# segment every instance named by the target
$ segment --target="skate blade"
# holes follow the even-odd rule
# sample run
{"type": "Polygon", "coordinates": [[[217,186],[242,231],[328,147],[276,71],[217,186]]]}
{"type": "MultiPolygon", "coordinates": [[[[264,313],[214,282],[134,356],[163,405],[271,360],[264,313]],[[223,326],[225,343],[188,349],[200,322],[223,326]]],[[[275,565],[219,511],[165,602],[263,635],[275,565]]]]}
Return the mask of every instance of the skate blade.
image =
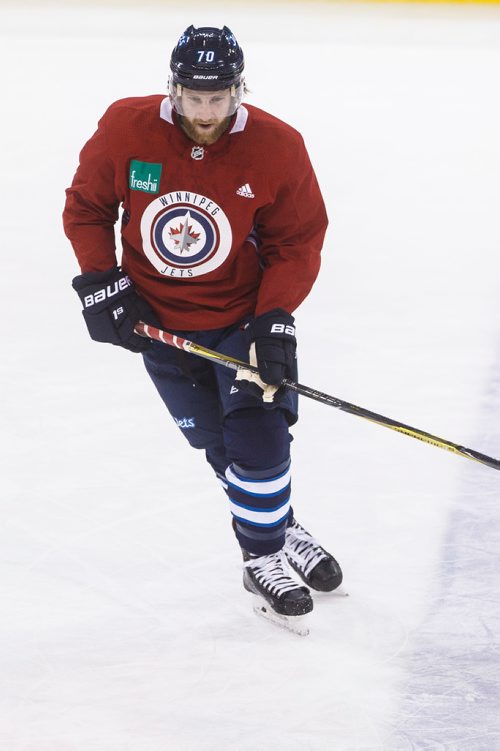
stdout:
{"type": "Polygon", "coordinates": [[[341,598],[350,596],[349,592],[345,590],[342,585],[341,585],[334,590],[330,591],[312,590],[314,597],[319,599],[336,597],[341,598]]]}
{"type": "Polygon", "coordinates": [[[264,599],[258,596],[254,596],[253,611],[259,616],[278,626],[299,636],[306,636],[310,633],[307,624],[307,615],[297,616],[288,616],[279,614],[274,611],[264,599]]]}

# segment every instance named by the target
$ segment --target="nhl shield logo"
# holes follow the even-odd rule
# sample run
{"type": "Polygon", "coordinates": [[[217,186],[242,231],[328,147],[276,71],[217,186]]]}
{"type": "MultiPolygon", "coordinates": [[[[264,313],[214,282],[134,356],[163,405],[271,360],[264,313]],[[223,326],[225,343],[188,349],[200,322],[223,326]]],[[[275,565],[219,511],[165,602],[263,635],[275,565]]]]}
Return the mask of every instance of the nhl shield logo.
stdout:
{"type": "Polygon", "coordinates": [[[193,146],[191,153],[191,157],[195,160],[201,160],[203,159],[205,155],[205,151],[203,147],[204,146],[193,146]]]}
{"type": "Polygon", "coordinates": [[[161,196],[148,205],[141,220],[141,231],[145,255],[161,275],[177,278],[188,278],[200,276],[216,269],[225,261],[231,249],[232,241],[232,234],[229,222],[221,207],[207,197],[187,191],[176,191],[161,196]]]}

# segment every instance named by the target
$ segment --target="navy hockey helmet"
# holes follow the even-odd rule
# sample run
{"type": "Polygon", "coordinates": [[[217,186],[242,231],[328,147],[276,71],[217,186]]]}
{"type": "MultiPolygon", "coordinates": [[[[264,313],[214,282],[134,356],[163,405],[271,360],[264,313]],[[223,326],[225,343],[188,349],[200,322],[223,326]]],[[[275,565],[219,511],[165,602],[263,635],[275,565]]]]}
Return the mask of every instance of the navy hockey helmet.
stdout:
{"type": "Polygon", "coordinates": [[[244,59],[243,52],[233,34],[226,25],[222,28],[206,27],[195,28],[192,24],[184,31],[172,53],[170,63],[169,93],[178,111],[182,114],[182,87],[200,91],[218,91],[230,88],[233,101],[230,114],[234,113],[241,101],[244,90],[243,72],[244,68],[244,59]]]}

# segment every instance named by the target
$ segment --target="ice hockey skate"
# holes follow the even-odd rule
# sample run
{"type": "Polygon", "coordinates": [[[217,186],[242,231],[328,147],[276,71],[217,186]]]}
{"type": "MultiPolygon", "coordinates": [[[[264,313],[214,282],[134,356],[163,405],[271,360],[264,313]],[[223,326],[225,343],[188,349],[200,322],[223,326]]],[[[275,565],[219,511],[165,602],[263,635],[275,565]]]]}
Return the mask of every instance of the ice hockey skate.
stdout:
{"type": "Polygon", "coordinates": [[[343,576],[340,566],[333,556],[320,546],[317,540],[294,519],[292,523],[286,530],[286,542],[283,550],[290,565],[307,585],[316,591],[327,592],[333,591],[341,584],[343,576]]]}
{"type": "Polygon", "coordinates": [[[282,551],[265,556],[252,557],[243,550],[244,562],[243,583],[246,590],[255,595],[254,606],[254,612],[277,625],[299,635],[306,635],[310,632],[303,617],[313,609],[313,601],[307,588],[299,585],[290,577],[286,557],[282,551]]]}

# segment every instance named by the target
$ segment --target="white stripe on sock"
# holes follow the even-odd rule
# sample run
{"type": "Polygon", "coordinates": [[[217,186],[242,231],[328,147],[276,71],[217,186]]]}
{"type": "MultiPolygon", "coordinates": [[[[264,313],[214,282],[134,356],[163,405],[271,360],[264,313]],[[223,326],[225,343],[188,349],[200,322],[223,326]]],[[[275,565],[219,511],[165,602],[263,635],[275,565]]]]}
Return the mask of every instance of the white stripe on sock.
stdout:
{"type": "Polygon", "coordinates": [[[290,508],[290,502],[289,500],[282,506],[274,511],[254,511],[240,506],[234,503],[230,500],[230,510],[233,515],[242,520],[263,525],[269,525],[277,523],[288,516],[290,508]]]}
{"type": "Polygon", "coordinates": [[[285,474],[277,478],[271,478],[268,480],[244,480],[237,476],[230,466],[226,470],[226,477],[229,483],[235,486],[241,490],[252,494],[263,495],[268,495],[272,493],[278,493],[286,487],[290,481],[291,473],[291,468],[289,467],[285,474]]]}

